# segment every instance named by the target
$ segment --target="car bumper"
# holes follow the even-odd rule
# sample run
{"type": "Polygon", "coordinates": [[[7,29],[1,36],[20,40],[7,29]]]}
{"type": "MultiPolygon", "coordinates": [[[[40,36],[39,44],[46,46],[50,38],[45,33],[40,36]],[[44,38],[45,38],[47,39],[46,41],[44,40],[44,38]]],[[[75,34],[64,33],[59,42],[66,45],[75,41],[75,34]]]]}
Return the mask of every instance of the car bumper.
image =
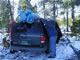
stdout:
{"type": "Polygon", "coordinates": [[[43,52],[47,50],[47,46],[41,47],[31,47],[23,46],[15,45],[11,45],[10,49],[13,50],[19,51],[20,50],[30,51],[39,52],[43,52]]]}

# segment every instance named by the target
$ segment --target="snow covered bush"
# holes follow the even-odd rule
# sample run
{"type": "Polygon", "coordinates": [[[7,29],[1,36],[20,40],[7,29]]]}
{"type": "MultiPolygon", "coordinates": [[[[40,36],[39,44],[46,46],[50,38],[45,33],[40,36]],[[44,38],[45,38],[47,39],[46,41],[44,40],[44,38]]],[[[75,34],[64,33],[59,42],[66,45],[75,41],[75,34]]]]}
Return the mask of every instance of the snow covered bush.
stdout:
{"type": "Polygon", "coordinates": [[[76,36],[78,41],[79,39],[80,41],[80,19],[78,20],[76,20],[72,22],[71,30],[72,32],[71,36],[76,36]]]}

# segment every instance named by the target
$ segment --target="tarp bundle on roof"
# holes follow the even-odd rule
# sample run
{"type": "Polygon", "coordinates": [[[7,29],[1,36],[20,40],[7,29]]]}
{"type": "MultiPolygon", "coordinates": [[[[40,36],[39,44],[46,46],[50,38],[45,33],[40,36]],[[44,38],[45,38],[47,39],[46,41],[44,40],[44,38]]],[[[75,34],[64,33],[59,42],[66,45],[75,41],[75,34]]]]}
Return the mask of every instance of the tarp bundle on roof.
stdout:
{"type": "Polygon", "coordinates": [[[24,11],[19,10],[19,13],[20,17],[19,22],[28,22],[26,23],[32,24],[34,21],[35,20],[40,17],[39,16],[37,13],[32,13],[32,11],[31,10],[27,10],[23,12],[24,11]]]}

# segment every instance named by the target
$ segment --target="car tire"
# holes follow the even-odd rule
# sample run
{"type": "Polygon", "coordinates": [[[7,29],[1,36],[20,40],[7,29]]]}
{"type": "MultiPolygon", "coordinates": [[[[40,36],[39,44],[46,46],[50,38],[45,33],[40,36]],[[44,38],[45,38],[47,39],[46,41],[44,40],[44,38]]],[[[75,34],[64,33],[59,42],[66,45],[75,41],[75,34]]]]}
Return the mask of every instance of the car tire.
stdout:
{"type": "Polygon", "coordinates": [[[48,49],[44,52],[47,54],[49,54],[49,49],[48,49]]]}
{"type": "Polygon", "coordinates": [[[13,54],[18,51],[13,50],[10,50],[10,53],[13,54]]]}

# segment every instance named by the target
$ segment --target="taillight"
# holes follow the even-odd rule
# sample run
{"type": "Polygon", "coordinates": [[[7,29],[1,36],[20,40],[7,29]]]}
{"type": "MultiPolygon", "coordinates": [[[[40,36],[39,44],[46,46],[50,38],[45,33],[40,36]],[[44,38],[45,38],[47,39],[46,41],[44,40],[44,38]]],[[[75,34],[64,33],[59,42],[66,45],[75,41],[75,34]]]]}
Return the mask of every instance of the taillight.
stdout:
{"type": "Polygon", "coordinates": [[[45,36],[41,36],[40,38],[40,42],[43,43],[45,43],[46,39],[45,36]]]}

